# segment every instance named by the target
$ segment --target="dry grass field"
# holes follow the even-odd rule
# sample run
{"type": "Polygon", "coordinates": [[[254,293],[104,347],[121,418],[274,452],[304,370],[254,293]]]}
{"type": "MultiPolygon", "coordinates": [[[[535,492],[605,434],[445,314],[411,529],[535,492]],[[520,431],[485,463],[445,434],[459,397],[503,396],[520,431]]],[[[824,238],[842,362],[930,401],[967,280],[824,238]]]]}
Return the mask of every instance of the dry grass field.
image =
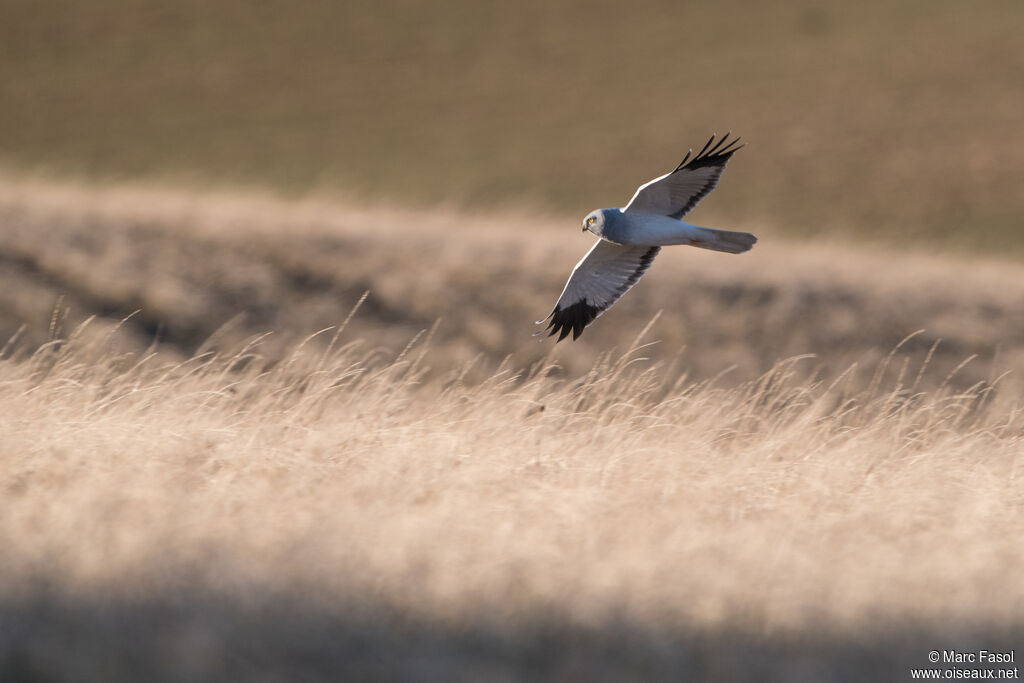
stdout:
{"type": "Polygon", "coordinates": [[[1024,5],[1018,0],[868,0],[858,3],[642,0],[634,2],[299,1],[0,0],[0,682],[126,681],[862,681],[907,680],[933,650],[1024,650],[1024,377],[1023,199],[1024,5]],[[747,142],[692,222],[758,234],[758,246],[743,256],[666,248],[640,283],[572,344],[532,336],[591,240],[577,226],[590,209],[624,204],[638,184],[672,167],[690,147],[729,129],[747,142]]]}
{"type": "Polygon", "coordinates": [[[0,484],[0,678],[7,680],[738,680],[817,681],[904,680],[932,649],[1009,649],[1024,638],[1022,419],[1019,386],[1024,269],[1010,262],[877,255],[852,247],[767,241],[742,258],[690,250],[668,251],[632,293],[574,344],[540,344],[530,335],[586,241],[570,221],[502,231],[516,216],[403,211],[125,188],[49,186],[7,180],[0,191],[4,333],[21,329],[0,360],[0,484]],[[892,354],[901,337],[925,328],[892,354]]]}
{"type": "Polygon", "coordinates": [[[367,291],[369,295],[349,334],[390,358],[426,329],[434,339],[430,367],[445,371],[476,361],[473,377],[487,376],[506,356],[514,367],[526,367],[549,357],[573,377],[584,373],[606,353],[622,353],[652,320],[646,357],[665,362],[668,375],[736,383],[769,371],[779,360],[811,355],[801,367],[830,379],[852,367],[863,385],[898,344],[902,351],[893,380],[906,362],[917,368],[929,360],[922,386],[932,388],[951,378],[958,389],[989,381],[1024,363],[1024,277],[1016,262],[955,254],[926,256],[895,253],[849,241],[803,243],[760,221],[740,225],[762,237],[754,252],[736,257],[693,249],[666,249],[643,281],[575,343],[541,343],[531,336],[552,306],[571,269],[593,241],[580,235],[575,217],[380,208],[322,201],[282,202],[252,194],[187,193],[140,187],[104,188],[0,181],[0,339],[17,335],[26,349],[49,341],[55,311],[63,330],[74,329],[93,315],[95,331],[119,323],[121,350],[142,352],[152,344],[182,360],[212,344],[236,348],[255,336],[272,333],[260,343],[264,356],[279,358],[306,336],[335,325],[367,291]]]}

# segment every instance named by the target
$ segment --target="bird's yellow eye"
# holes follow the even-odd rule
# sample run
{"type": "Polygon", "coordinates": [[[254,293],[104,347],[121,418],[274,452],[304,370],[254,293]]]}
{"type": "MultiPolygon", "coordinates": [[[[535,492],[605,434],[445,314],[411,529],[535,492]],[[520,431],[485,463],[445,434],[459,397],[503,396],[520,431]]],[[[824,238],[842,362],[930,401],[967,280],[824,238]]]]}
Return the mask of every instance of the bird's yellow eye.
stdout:
{"type": "Polygon", "coordinates": [[[595,222],[595,218],[593,217],[589,217],[587,220],[587,224],[588,226],[593,224],[595,222]]]}

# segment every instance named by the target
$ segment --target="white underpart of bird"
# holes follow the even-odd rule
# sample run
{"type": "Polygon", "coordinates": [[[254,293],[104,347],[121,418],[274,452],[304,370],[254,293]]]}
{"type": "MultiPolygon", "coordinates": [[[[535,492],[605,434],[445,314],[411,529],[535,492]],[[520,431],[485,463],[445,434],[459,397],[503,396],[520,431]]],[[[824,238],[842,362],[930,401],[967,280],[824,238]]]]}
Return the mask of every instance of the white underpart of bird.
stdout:
{"type": "Polygon", "coordinates": [[[548,322],[546,331],[563,341],[571,332],[575,341],[584,329],[627,292],[645,273],[663,246],[686,245],[733,254],[749,251],[758,240],[753,234],[697,226],[679,220],[715,188],[727,163],[740,147],[738,137],[729,142],[729,132],[716,143],[714,134],[697,155],[691,158],[692,149],[674,170],[639,187],[627,207],[595,210],[584,218],[582,230],[593,232],[599,239],[575,267],[551,313],[537,324],[548,322]]]}

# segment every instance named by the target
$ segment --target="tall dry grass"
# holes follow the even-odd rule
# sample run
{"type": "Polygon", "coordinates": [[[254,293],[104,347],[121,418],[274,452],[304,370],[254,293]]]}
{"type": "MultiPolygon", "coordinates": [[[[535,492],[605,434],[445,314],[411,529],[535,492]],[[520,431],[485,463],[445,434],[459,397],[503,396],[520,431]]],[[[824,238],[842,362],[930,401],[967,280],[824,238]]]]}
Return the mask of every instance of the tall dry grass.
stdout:
{"type": "MultiPolygon", "coordinates": [[[[563,287],[571,268],[593,243],[575,228],[575,218],[363,207],[337,202],[286,202],[257,194],[187,193],[158,188],[52,185],[0,179],[0,340],[19,332],[28,349],[48,341],[54,309],[60,310],[69,329],[94,315],[90,335],[124,322],[114,340],[122,349],[141,352],[157,340],[159,352],[186,359],[214,337],[214,348],[234,348],[255,335],[272,332],[261,345],[266,357],[283,358],[299,339],[336,323],[364,292],[371,292],[348,333],[393,356],[420,330],[435,328],[431,370],[438,375],[479,359],[472,378],[485,379],[506,356],[523,368],[544,360],[551,348],[531,336],[563,287]]],[[[779,239],[769,225],[745,226],[763,238],[754,251],[739,257],[686,248],[664,250],[643,280],[575,342],[558,344],[552,356],[570,377],[586,373],[604,352],[624,352],[639,331],[661,312],[650,331],[648,355],[675,373],[733,384],[761,375],[786,358],[814,354],[802,367],[833,379],[856,362],[858,378],[866,382],[891,349],[910,334],[900,358],[918,368],[930,357],[921,388],[936,389],[967,357],[974,359],[953,376],[961,390],[1024,365],[1024,268],[1010,260],[908,254],[843,243],[809,243],[779,239]]]]}
{"type": "Polygon", "coordinates": [[[259,339],[234,352],[201,352],[180,363],[163,356],[113,353],[111,342],[79,333],[0,363],[0,463],[5,501],[0,519],[0,626],[8,673],[54,679],[215,680],[250,674],[281,678],[418,676],[426,679],[683,677],[708,680],[842,680],[903,678],[907,666],[941,643],[995,648],[1022,635],[1024,537],[1021,459],[1024,422],[1019,399],[994,384],[920,391],[914,367],[896,384],[807,381],[795,358],[740,386],[667,379],[664,366],[645,362],[641,345],[618,357],[604,357],[578,379],[559,377],[548,363],[502,368],[480,384],[461,381],[466,369],[428,378],[430,341],[419,340],[391,359],[330,329],[328,345],[302,344],[278,363],[261,359],[259,339]]]}

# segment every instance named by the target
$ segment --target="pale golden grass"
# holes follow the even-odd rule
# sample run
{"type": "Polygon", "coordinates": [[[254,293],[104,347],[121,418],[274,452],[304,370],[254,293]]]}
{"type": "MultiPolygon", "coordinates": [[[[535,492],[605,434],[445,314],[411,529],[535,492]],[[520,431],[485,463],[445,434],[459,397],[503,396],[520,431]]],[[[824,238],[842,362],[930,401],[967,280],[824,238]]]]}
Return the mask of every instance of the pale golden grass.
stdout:
{"type": "MultiPolygon", "coordinates": [[[[96,314],[93,332],[135,312],[117,341],[140,352],[157,338],[160,350],[186,358],[213,335],[230,347],[265,332],[264,353],[278,358],[305,335],[335,324],[366,290],[370,297],[349,332],[393,354],[420,330],[437,326],[431,368],[448,371],[482,357],[474,377],[483,378],[506,356],[524,368],[544,358],[549,349],[531,337],[536,321],[548,313],[572,267],[592,243],[577,230],[578,217],[509,212],[490,214],[361,205],[335,199],[284,201],[256,193],[186,192],[136,185],[107,186],[36,183],[0,177],[0,339],[20,329],[30,347],[45,342],[54,308],[66,313],[69,329],[96,314]]],[[[901,339],[917,333],[904,348],[915,366],[932,354],[922,385],[932,389],[968,357],[975,357],[955,378],[961,389],[1024,365],[1024,268],[1013,260],[893,251],[847,242],[807,242],[781,238],[774,225],[760,223],[724,226],[752,231],[762,238],[754,251],[737,257],[692,249],[665,250],[644,279],[573,344],[559,344],[553,355],[571,376],[587,371],[603,352],[626,349],[638,330],[663,311],[651,329],[648,355],[702,380],[725,374],[731,385],[766,372],[781,359],[811,354],[816,358],[804,365],[832,378],[856,362],[863,380],[901,339]]]]}
{"type": "Polygon", "coordinates": [[[1024,632],[1022,440],[1024,425],[1015,370],[1024,356],[1018,324],[1024,272],[1009,261],[875,253],[842,245],[803,245],[770,237],[742,259],[688,251],[665,254],[645,280],[575,344],[541,345],[528,336],[587,242],[554,218],[527,227],[515,216],[485,216],[119,188],[0,183],[1,323],[25,330],[0,358],[0,678],[140,680],[332,679],[527,679],[898,680],[933,647],[1011,647],[1024,632]],[[253,303],[279,317],[226,322],[253,303]],[[362,310],[338,325],[367,289],[362,310]]]}
{"type": "Polygon", "coordinates": [[[10,598],[44,577],[71,595],[144,595],[179,580],[226,593],[295,590],[341,604],[358,598],[449,624],[484,614],[512,619],[551,614],[588,625],[619,614],[652,626],[715,629],[739,624],[768,632],[804,632],[821,624],[855,636],[880,619],[1017,625],[1024,599],[1018,571],[1024,560],[1021,460],[1024,419],[1017,398],[990,388],[917,392],[912,372],[901,385],[852,390],[843,379],[827,384],[795,379],[796,358],[737,388],[681,381],[666,386],[659,367],[640,360],[641,350],[599,363],[578,381],[553,378],[547,366],[498,372],[485,382],[468,387],[456,376],[420,382],[430,351],[420,345],[387,362],[342,337],[327,352],[298,349],[284,361],[267,367],[258,357],[258,344],[232,355],[201,355],[173,365],[152,357],[113,356],[101,345],[55,341],[28,359],[0,364],[0,460],[6,500],[0,526],[2,593],[10,598]]]}

